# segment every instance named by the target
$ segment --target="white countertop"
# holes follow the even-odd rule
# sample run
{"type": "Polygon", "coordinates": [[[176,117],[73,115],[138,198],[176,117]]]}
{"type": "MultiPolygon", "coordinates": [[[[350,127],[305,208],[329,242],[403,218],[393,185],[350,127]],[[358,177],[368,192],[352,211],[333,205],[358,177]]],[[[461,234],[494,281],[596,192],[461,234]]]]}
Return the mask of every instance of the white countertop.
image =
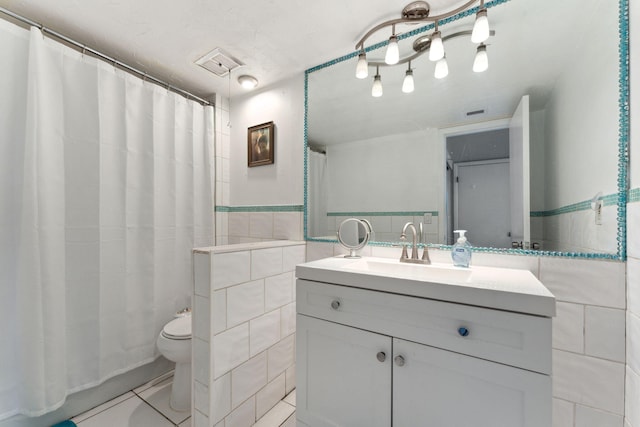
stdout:
{"type": "MultiPolygon", "coordinates": [[[[468,269],[471,273],[467,280],[440,274],[437,280],[430,281],[415,273],[421,266],[413,264],[400,264],[410,266],[406,274],[385,275],[381,273],[353,269],[354,263],[364,260],[388,264],[398,262],[384,258],[364,257],[360,260],[341,257],[333,257],[298,265],[296,269],[296,276],[301,279],[335,284],[392,293],[438,300],[549,317],[555,316],[555,296],[529,271],[525,270],[472,266],[468,269]]],[[[444,269],[457,269],[449,265],[433,265],[444,269]]],[[[402,266],[395,270],[402,271],[402,266]]]]}

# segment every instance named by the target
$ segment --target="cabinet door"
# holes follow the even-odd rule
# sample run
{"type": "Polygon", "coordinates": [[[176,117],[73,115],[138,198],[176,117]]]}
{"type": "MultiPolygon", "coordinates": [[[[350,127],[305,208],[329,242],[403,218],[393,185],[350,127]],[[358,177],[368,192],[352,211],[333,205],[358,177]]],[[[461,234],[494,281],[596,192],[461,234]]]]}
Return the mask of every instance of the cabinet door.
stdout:
{"type": "Polygon", "coordinates": [[[369,332],[302,315],[297,315],[297,357],[296,361],[297,383],[297,396],[296,415],[301,424],[315,427],[334,426],[352,427],[357,426],[378,427],[389,427],[391,423],[391,348],[392,342],[390,337],[369,332]]]}
{"type": "Polygon", "coordinates": [[[443,427],[551,427],[551,380],[549,376],[484,360],[402,340],[394,339],[393,394],[393,427],[439,426],[443,427]]]}

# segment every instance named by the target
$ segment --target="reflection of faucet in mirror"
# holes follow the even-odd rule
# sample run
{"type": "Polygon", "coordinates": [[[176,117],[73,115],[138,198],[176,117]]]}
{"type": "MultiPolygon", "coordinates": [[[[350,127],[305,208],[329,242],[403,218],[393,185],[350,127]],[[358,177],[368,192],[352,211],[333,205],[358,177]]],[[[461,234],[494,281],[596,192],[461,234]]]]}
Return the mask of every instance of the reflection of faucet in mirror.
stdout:
{"type": "Polygon", "coordinates": [[[399,262],[417,263],[422,264],[430,264],[430,258],[429,258],[427,245],[425,243],[422,259],[418,259],[417,232],[415,227],[412,222],[407,222],[404,226],[400,238],[402,241],[406,241],[406,232],[408,227],[413,233],[412,240],[412,249],[411,258],[408,257],[406,245],[403,245],[402,254],[399,262]]]}

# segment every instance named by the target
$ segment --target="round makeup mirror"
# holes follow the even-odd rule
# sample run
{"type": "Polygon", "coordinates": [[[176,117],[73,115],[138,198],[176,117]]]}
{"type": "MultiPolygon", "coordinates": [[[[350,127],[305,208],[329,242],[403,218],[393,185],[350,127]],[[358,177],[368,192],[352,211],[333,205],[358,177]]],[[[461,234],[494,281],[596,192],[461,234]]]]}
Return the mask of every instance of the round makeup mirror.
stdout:
{"type": "Polygon", "coordinates": [[[371,236],[372,228],[370,222],[364,219],[348,218],[340,224],[337,234],[338,240],[345,248],[349,250],[349,254],[344,256],[346,258],[361,258],[355,251],[362,249],[368,242],[371,236]]]}

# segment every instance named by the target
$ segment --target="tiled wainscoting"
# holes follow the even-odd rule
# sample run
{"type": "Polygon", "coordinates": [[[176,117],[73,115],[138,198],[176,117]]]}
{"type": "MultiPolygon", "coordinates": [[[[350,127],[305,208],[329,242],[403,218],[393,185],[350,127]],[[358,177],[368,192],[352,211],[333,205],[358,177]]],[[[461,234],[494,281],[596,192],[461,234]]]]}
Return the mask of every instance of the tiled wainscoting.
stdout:
{"type": "Polygon", "coordinates": [[[303,217],[302,206],[290,206],[223,207],[218,207],[216,211],[216,245],[238,244],[265,241],[280,240],[303,241],[303,217]]]}
{"type": "MultiPolygon", "coordinates": [[[[553,427],[623,427],[625,399],[625,317],[626,313],[625,276],[625,263],[614,261],[490,254],[477,252],[472,256],[472,264],[510,268],[528,269],[533,272],[557,298],[557,315],[553,320],[553,427]]],[[[636,353],[634,365],[627,367],[628,376],[627,399],[636,398],[634,417],[638,417],[638,399],[640,395],[640,364],[636,353]]],[[[315,242],[307,242],[307,261],[345,253],[339,245],[315,242]]],[[[364,255],[395,258],[400,256],[400,248],[367,246],[363,251],[364,255]]],[[[451,263],[449,251],[431,250],[430,255],[433,262],[451,263]]],[[[635,343],[640,342],[636,336],[635,343]]]]}
{"type": "Polygon", "coordinates": [[[265,414],[295,387],[295,266],[305,261],[305,242],[274,241],[198,249],[194,251],[195,294],[193,312],[193,354],[194,400],[193,423],[195,427],[210,426],[223,421],[225,426],[251,425],[265,414]]]}

